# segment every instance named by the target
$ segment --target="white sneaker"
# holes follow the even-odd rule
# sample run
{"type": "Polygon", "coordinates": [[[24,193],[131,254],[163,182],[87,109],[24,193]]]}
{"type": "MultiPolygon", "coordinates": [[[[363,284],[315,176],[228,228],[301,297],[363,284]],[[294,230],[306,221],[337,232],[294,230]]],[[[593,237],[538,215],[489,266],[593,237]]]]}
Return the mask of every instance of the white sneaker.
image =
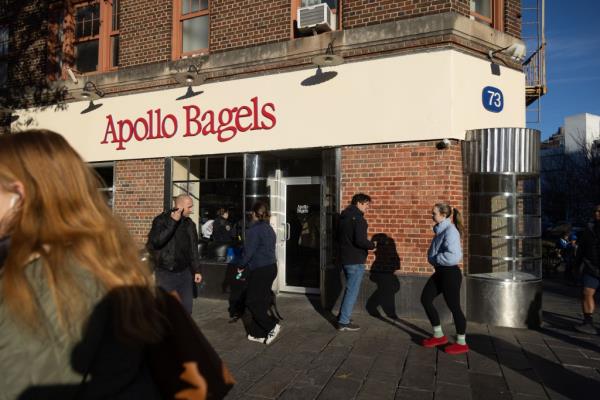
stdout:
{"type": "Polygon", "coordinates": [[[267,338],[265,342],[267,345],[271,343],[275,340],[279,333],[281,329],[281,326],[278,324],[276,324],[272,331],[268,333],[267,338]]]}
{"type": "Polygon", "coordinates": [[[263,344],[265,343],[266,339],[267,338],[261,338],[255,337],[249,334],[247,336],[248,340],[257,342],[263,344]]]}

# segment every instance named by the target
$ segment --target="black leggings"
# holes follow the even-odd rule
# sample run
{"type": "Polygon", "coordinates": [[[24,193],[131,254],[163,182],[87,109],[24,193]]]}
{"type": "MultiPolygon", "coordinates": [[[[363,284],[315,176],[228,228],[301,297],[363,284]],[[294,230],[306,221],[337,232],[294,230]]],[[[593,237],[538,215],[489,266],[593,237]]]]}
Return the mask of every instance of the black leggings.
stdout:
{"type": "Polygon", "coordinates": [[[246,300],[246,305],[252,316],[252,320],[248,328],[248,333],[254,337],[263,338],[274,328],[276,321],[268,315],[268,310],[273,300],[271,288],[277,274],[277,265],[272,265],[260,267],[250,271],[247,279],[246,300]]]}
{"type": "Polygon", "coordinates": [[[462,279],[462,273],[457,266],[449,267],[438,267],[435,272],[428,280],[423,289],[421,296],[421,302],[430,321],[433,326],[440,326],[440,320],[439,315],[433,304],[433,299],[442,293],[445,301],[452,314],[457,334],[465,334],[466,330],[466,319],[462,311],[460,304],[460,290],[462,279]]]}

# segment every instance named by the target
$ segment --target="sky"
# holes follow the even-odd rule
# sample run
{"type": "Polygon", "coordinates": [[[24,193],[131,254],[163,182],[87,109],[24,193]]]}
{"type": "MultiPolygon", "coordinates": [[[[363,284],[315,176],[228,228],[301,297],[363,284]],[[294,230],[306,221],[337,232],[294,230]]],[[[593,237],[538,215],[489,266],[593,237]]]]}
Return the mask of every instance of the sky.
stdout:
{"type": "MultiPolygon", "coordinates": [[[[548,137],[564,124],[564,117],[585,112],[600,115],[600,0],[546,0],[546,22],[545,26],[547,47],[546,60],[548,93],[541,98],[541,123],[533,123],[537,118],[537,113],[528,110],[528,127],[542,130],[542,140],[548,137]]],[[[528,0],[522,4],[533,3],[528,0]]],[[[534,102],[533,107],[537,106],[534,102]]]]}

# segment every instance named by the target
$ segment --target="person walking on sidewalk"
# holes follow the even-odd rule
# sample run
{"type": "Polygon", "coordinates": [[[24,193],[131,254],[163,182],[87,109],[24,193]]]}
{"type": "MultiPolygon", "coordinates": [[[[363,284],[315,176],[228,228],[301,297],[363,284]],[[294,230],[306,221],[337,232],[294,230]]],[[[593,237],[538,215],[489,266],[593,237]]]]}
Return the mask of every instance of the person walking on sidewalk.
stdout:
{"type": "Polygon", "coordinates": [[[252,207],[250,227],[246,231],[243,256],[238,273],[240,273],[245,269],[247,273],[246,306],[252,316],[248,329],[248,340],[266,344],[273,342],[280,332],[281,327],[276,320],[268,315],[268,311],[273,299],[272,285],[277,275],[277,270],[275,249],[276,245],[276,235],[270,224],[270,213],[266,204],[261,202],[256,202],[252,207]]]}
{"type": "Polygon", "coordinates": [[[188,313],[192,313],[193,300],[192,273],[194,282],[200,283],[202,279],[200,269],[198,247],[198,237],[196,225],[189,217],[193,210],[193,201],[189,195],[184,194],[175,197],[175,209],[164,212],[154,218],[148,237],[148,247],[154,255],[156,284],[168,292],[176,292],[188,313]]]}
{"type": "Polygon", "coordinates": [[[135,399],[156,400],[163,399],[145,362],[147,346],[163,341],[165,330],[164,317],[156,305],[154,284],[148,265],[140,260],[138,250],[125,226],[114,215],[98,188],[102,184],[100,179],[60,134],[46,130],[29,130],[0,137],[0,369],[2,373],[0,399],[135,399]]]}
{"type": "Polygon", "coordinates": [[[355,331],[361,329],[358,325],[351,322],[350,318],[359,292],[365,268],[365,264],[369,250],[375,249],[375,243],[367,239],[368,224],[364,217],[364,213],[368,208],[371,201],[371,197],[363,193],[359,193],[354,195],[349,206],[341,213],[339,225],[340,259],[346,279],[346,287],[340,309],[338,324],[338,331],[355,331]]]}
{"type": "Polygon", "coordinates": [[[462,220],[459,211],[445,203],[438,203],[433,207],[431,215],[433,220],[436,224],[433,228],[435,234],[428,251],[428,261],[436,270],[426,283],[421,295],[421,301],[433,329],[433,337],[424,339],[422,343],[424,347],[434,347],[445,344],[449,341],[442,331],[439,315],[432,301],[441,293],[452,314],[457,334],[457,342],[445,348],[445,352],[449,354],[460,354],[468,351],[465,334],[466,330],[466,320],[460,305],[460,290],[462,279],[462,271],[457,267],[462,258],[460,235],[462,228],[462,220]]]}
{"type": "Polygon", "coordinates": [[[595,303],[594,296],[597,290],[600,286],[600,203],[594,208],[593,222],[589,223],[578,243],[575,266],[582,268],[582,278],[583,286],[582,299],[583,323],[575,328],[581,332],[595,335],[597,331],[593,324],[593,315],[595,308],[595,303]]]}

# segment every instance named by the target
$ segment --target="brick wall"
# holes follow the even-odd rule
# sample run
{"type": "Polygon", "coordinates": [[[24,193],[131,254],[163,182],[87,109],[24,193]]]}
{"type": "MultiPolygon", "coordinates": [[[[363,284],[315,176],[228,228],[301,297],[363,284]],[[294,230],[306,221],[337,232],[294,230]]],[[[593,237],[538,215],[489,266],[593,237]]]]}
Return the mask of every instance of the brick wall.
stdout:
{"type": "Polygon", "coordinates": [[[3,104],[14,108],[29,107],[34,101],[40,104],[55,100],[49,92],[49,87],[46,77],[47,51],[47,10],[49,6],[47,0],[38,2],[12,2],[9,7],[8,3],[0,8],[0,23],[9,27],[8,81],[5,88],[0,88],[0,97],[4,99],[3,104]],[[29,98],[23,89],[25,87],[30,89],[29,98]]]}
{"type": "Polygon", "coordinates": [[[344,29],[348,29],[396,20],[452,11],[468,16],[469,14],[469,4],[468,0],[414,0],[410,1],[400,0],[382,0],[378,1],[370,0],[347,0],[343,2],[343,25],[344,29]]]}
{"type": "Polygon", "coordinates": [[[521,0],[505,0],[504,9],[504,22],[505,24],[504,29],[507,34],[517,37],[521,38],[521,0]]]}
{"type": "Polygon", "coordinates": [[[152,220],[158,214],[163,211],[164,177],[164,158],[120,161],[115,162],[114,203],[114,212],[123,219],[135,240],[137,245],[141,247],[145,244],[152,220]]]}
{"type": "Polygon", "coordinates": [[[291,0],[222,0],[211,2],[210,11],[211,15],[210,36],[210,51],[215,52],[273,42],[289,40],[291,33],[291,0]]]}
{"type": "MultiPolygon", "coordinates": [[[[466,216],[468,211],[466,207],[466,181],[462,165],[462,150],[458,141],[453,140],[451,146],[444,150],[435,149],[436,142],[401,143],[343,147],[342,152],[341,177],[341,203],[344,207],[349,204],[353,194],[363,192],[370,195],[373,201],[366,214],[369,225],[369,236],[383,232],[395,241],[397,251],[401,261],[401,269],[402,273],[421,274],[430,274],[432,270],[427,262],[426,253],[433,235],[432,229],[431,208],[436,202],[447,201],[452,206],[457,208],[466,216]]],[[[372,253],[367,262],[373,262],[372,253]]],[[[463,239],[463,247],[468,242],[463,239]]],[[[468,251],[465,247],[465,259],[468,251]]]]}
{"type": "Polygon", "coordinates": [[[172,14],[173,2],[164,0],[121,0],[120,45],[120,61],[121,67],[125,67],[171,60],[172,14]]]}

